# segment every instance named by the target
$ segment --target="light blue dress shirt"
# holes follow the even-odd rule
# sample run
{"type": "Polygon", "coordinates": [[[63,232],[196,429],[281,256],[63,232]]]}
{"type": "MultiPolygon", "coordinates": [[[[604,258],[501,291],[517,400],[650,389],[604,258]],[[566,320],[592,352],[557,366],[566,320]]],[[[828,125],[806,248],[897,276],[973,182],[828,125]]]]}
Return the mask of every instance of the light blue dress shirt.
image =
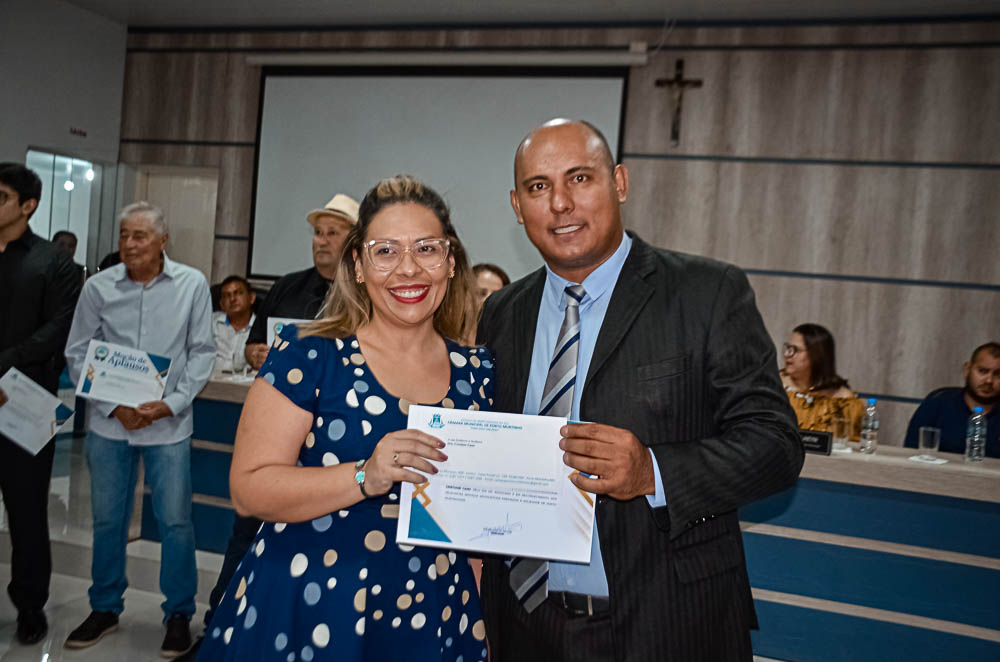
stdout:
{"type": "Polygon", "coordinates": [[[215,359],[215,351],[210,294],[206,278],[194,268],[169,260],[164,254],[163,271],[149,283],[142,284],[128,279],[125,264],[119,264],[98,273],[86,281],[77,304],[66,348],[66,356],[71,377],[76,384],[79,379],[90,340],[97,339],[169,357],[171,362],[162,399],[173,414],[139,430],[127,431],[111,414],[117,404],[92,401],[88,428],[104,438],[126,440],[132,445],[159,445],[175,443],[191,436],[193,429],[192,402],[210,377],[215,359]]]}
{"type": "MultiPolygon", "coordinates": [[[[632,245],[632,239],[623,233],[623,239],[615,252],[586,278],[582,284],[586,293],[579,306],[580,318],[580,335],[578,351],[577,374],[570,419],[580,420],[580,402],[594,349],[616,283],[632,245]]],[[[565,313],[565,288],[572,283],[559,276],[546,266],[547,276],[539,310],[523,412],[534,415],[538,413],[550,362],[565,313]]],[[[553,591],[567,591],[598,596],[609,596],[608,584],[603,565],[597,528],[595,523],[590,564],[549,562],[549,589],[553,591]]],[[[651,507],[665,506],[662,481],[655,457],[651,451],[655,478],[655,494],[646,497],[651,507]]]]}

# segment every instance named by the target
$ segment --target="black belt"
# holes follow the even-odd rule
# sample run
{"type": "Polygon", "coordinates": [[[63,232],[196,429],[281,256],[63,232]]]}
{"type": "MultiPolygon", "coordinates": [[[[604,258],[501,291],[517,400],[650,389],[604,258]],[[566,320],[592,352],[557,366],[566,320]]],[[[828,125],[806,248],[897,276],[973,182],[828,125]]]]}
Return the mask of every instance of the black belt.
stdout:
{"type": "Polygon", "coordinates": [[[610,603],[609,598],[562,591],[549,591],[548,600],[571,616],[599,616],[610,612],[610,603]]]}

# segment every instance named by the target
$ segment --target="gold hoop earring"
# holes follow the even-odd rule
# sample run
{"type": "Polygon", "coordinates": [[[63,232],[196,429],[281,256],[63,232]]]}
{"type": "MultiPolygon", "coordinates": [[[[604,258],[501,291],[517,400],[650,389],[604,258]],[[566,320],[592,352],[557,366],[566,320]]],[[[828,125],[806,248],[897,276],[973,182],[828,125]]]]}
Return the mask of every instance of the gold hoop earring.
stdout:
{"type": "Polygon", "coordinates": [[[362,275],[357,273],[356,277],[356,281],[359,285],[364,283],[364,279],[362,275]]]}

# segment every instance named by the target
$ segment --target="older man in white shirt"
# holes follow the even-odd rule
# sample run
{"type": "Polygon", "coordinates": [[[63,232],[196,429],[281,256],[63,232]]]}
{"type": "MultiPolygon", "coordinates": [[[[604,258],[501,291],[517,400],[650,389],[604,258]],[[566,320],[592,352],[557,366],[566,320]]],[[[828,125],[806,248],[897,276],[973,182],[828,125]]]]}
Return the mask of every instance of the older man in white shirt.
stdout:
{"type": "Polygon", "coordinates": [[[125,207],[120,216],[119,248],[123,262],[100,272],[86,282],[77,305],[65,352],[74,381],[79,379],[90,339],[99,339],[171,358],[163,399],[133,407],[101,402],[92,403],[85,448],[90,473],[94,534],[92,582],[89,592],[92,614],[66,638],[67,648],[83,648],[94,644],[117,627],[124,606],[126,543],[139,459],[141,455],[162,539],[160,580],[167,632],[160,652],[165,657],[177,657],[191,646],[189,622],[194,613],[197,576],[191,506],[190,440],[192,433],[192,402],[211,374],[215,357],[209,288],[204,276],[195,269],[169,260],[164,251],[169,237],[161,209],[143,201],[125,207]]]}

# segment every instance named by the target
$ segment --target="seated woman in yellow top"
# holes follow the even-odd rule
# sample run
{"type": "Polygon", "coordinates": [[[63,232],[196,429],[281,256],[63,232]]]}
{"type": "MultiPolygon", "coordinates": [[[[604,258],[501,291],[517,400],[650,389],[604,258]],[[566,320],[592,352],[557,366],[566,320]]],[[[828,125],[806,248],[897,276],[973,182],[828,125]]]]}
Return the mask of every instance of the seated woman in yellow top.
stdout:
{"type": "Polygon", "coordinates": [[[784,363],[781,375],[791,405],[795,411],[800,429],[833,432],[833,420],[840,416],[849,420],[849,439],[859,440],[861,423],[865,410],[863,403],[849,387],[847,380],[837,374],[835,364],[835,350],[833,337],[827,329],[819,325],[809,323],[796,326],[783,347],[784,363]]]}

